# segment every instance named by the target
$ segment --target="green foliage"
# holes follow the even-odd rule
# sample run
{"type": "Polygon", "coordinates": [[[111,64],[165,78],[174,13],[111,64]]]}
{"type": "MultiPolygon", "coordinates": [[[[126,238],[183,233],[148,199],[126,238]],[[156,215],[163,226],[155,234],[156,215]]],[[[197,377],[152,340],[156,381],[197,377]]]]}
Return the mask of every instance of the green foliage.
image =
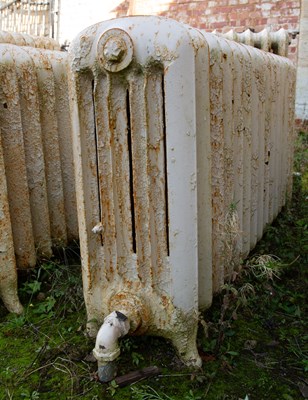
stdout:
{"type": "Polygon", "coordinates": [[[29,390],[27,390],[21,393],[21,398],[22,396],[23,400],[36,400],[40,399],[40,397],[39,392],[35,391],[34,391],[30,393],[29,390]]]}
{"type": "Polygon", "coordinates": [[[253,276],[259,280],[271,280],[271,281],[275,278],[279,278],[282,272],[282,266],[281,262],[279,258],[273,255],[257,255],[259,256],[254,256],[246,262],[246,268],[245,272],[249,274],[253,274],[253,276]]]}
{"type": "Polygon", "coordinates": [[[120,345],[121,352],[131,353],[134,350],[138,348],[138,347],[131,337],[125,337],[121,340],[120,345]]]}
{"type": "Polygon", "coordinates": [[[133,352],[131,353],[132,359],[133,364],[137,367],[139,366],[140,362],[144,360],[144,356],[143,358],[142,354],[135,352],[133,352]]]}
{"type": "Polygon", "coordinates": [[[145,385],[145,386],[138,387],[134,386],[131,387],[132,395],[132,399],[135,400],[173,400],[175,399],[163,393],[159,394],[153,387],[145,385]]]}
{"type": "Polygon", "coordinates": [[[308,191],[308,132],[299,132],[297,138],[295,142],[294,165],[294,170],[299,176],[301,180],[302,188],[303,191],[306,192],[308,191]]]}
{"type": "Polygon", "coordinates": [[[14,314],[12,316],[8,318],[8,320],[6,324],[6,328],[7,328],[10,330],[14,330],[20,328],[24,326],[26,322],[26,317],[27,316],[23,315],[18,316],[14,314]]]}
{"type": "Polygon", "coordinates": [[[189,393],[185,395],[184,399],[187,400],[198,400],[202,399],[202,397],[194,394],[192,390],[189,390],[189,393]]]}
{"type": "Polygon", "coordinates": [[[118,386],[115,380],[112,380],[109,384],[106,390],[107,390],[107,391],[112,397],[116,394],[118,387],[118,386]]]}
{"type": "Polygon", "coordinates": [[[79,310],[83,303],[81,283],[80,268],[73,270],[70,266],[49,262],[39,266],[36,270],[32,271],[29,280],[23,283],[20,290],[23,299],[27,294],[28,304],[26,309],[26,313],[23,317],[23,322],[27,321],[29,314],[37,314],[45,317],[43,318],[62,317],[68,312],[73,312],[79,310]]]}
{"type": "Polygon", "coordinates": [[[28,293],[26,294],[34,295],[39,292],[41,288],[42,282],[41,282],[37,280],[32,280],[34,281],[26,282],[24,283],[22,289],[21,287],[21,292],[28,293]]]}
{"type": "Polygon", "coordinates": [[[50,296],[45,299],[47,300],[42,301],[36,305],[36,306],[33,310],[34,313],[39,314],[46,314],[47,317],[50,318],[54,316],[54,311],[52,311],[55,305],[56,301],[56,299],[52,296],[50,296]]]}
{"type": "Polygon", "coordinates": [[[138,349],[138,345],[129,337],[128,337],[121,339],[120,346],[121,352],[131,357],[131,361],[134,366],[139,367],[142,361],[144,361],[144,357],[143,356],[140,352],[136,351],[138,349]]]}

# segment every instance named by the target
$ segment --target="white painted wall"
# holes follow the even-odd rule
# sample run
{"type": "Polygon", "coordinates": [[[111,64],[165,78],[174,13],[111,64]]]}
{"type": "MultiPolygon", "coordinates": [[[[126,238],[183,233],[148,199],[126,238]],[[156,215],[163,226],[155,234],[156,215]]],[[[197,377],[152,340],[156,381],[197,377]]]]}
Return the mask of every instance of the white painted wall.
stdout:
{"type": "Polygon", "coordinates": [[[116,17],[115,9],[124,1],[122,0],[61,0],[59,6],[59,40],[60,44],[64,44],[66,42],[71,42],[74,37],[81,31],[89,26],[102,21],[116,17]]]}
{"type": "Polygon", "coordinates": [[[301,10],[300,29],[299,42],[298,61],[297,76],[296,99],[296,118],[303,120],[308,120],[308,0],[301,0],[301,10]]]}

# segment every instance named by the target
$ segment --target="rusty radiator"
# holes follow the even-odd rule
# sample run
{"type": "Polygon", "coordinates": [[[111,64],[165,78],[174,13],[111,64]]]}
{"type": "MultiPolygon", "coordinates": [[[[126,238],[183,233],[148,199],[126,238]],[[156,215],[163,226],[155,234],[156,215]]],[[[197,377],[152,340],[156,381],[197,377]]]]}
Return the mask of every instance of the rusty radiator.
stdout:
{"type": "Polygon", "coordinates": [[[282,28],[277,31],[273,31],[268,28],[266,28],[259,32],[254,32],[249,29],[239,33],[232,29],[224,33],[215,32],[217,31],[212,32],[221,37],[251,46],[286,57],[288,56],[288,47],[290,43],[290,39],[288,31],[282,28]]]}
{"type": "Polygon", "coordinates": [[[60,50],[60,46],[58,42],[51,38],[46,37],[34,36],[28,34],[16,32],[9,32],[0,30],[0,43],[14,44],[18,46],[28,46],[32,47],[53,50],[60,50]]]}
{"type": "MultiPolygon", "coordinates": [[[[78,239],[78,231],[71,137],[71,128],[69,108],[66,63],[67,58],[65,53],[25,46],[21,47],[14,45],[1,43],[0,48],[0,108],[1,158],[0,162],[1,188],[0,210],[1,216],[1,234],[0,265],[1,274],[15,276],[15,267],[21,269],[34,267],[38,257],[49,257],[52,253],[52,247],[56,245],[66,245],[70,240],[78,239]]],[[[6,289],[1,281],[2,292],[6,289]]]]}
{"type": "Polygon", "coordinates": [[[193,29],[171,20],[154,17],[132,17],[103,22],[86,29],[74,41],[70,50],[70,85],[72,100],[73,139],[85,302],[87,308],[89,333],[95,336],[97,329],[94,320],[102,322],[104,317],[114,310],[124,310],[131,320],[131,333],[140,334],[145,332],[170,338],[186,364],[200,364],[195,342],[199,309],[208,309],[213,295],[230,276],[236,267],[235,259],[246,256],[261,237],[265,226],[277,216],[291,190],[291,185],[295,68],[288,59],[193,29]]]}
{"type": "Polygon", "coordinates": [[[213,259],[213,288],[216,292],[232,272],[230,266],[237,253],[242,257],[246,256],[262,236],[265,226],[273,221],[291,194],[292,180],[294,101],[296,69],[288,59],[258,50],[249,46],[245,46],[204,33],[204,37],[209,46],[210,78],[209,90],[211,127],[212,173],[213,239],[212,255],[213,259]],[[238,236],[230,251],[230,220],[236,215],[238,236]],[[233,208],[237,213],[231,213],[233,208]]]}

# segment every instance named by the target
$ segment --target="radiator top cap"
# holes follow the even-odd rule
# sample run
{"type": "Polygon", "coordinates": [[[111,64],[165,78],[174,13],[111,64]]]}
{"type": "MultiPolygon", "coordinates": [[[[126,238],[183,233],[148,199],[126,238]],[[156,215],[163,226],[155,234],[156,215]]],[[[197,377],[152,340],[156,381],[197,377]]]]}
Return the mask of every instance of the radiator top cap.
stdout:
{"type": "Polygon", "coordinates": [[[117,28],[106,30],[98,40],[97,49],[97,53],[98,59],[102,66],[108,71],[113,72],[117,72],[122,70],[128,66],[132,60],[133,54],[133,44],[132,40],[128,34],[124,30],[117,28]]]}

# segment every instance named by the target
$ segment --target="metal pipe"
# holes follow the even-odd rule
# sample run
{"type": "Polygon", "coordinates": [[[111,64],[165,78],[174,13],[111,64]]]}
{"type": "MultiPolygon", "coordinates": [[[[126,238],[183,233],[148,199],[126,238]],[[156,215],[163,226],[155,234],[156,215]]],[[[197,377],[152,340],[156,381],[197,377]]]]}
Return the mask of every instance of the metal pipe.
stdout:
{"type": "Polygon", "coordinates": [[[99,330],[96,339],[95,347],[93,350],[93,354],[98,363],[98,377],[101,382],[110,382],[116,375],[117,369],[114,361],[120,354],[120,348],[118,343],[118,339],[126,335],[130,329],[130,323],[128,318],[125,314],[125,312],[114,311],[106,317],[103,324],[99,330]]]}

